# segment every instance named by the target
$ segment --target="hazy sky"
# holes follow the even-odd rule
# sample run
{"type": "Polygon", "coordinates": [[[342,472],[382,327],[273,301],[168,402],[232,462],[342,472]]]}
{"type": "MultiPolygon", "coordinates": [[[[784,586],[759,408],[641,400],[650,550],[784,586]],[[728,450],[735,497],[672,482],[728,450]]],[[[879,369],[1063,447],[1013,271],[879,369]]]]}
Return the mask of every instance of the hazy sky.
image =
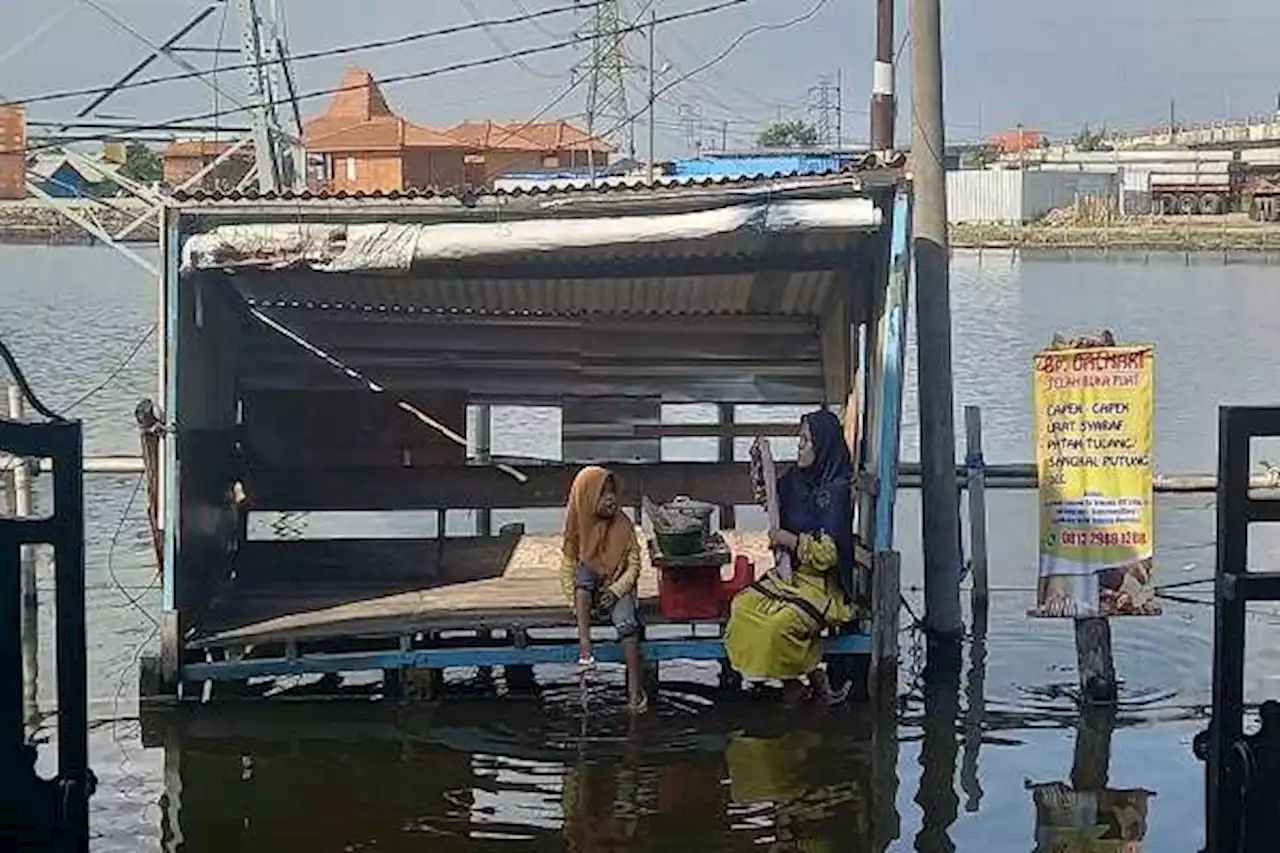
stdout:
{"type": "MultiPolygon", "coordinates": [[[[946,118],[951,139],[971,138],[1022,124],[1060,136],[1072,134],[1084,124],[1139,128],[1167,121],[1172,98],[1180,121],[1204,120],[1269,112],[1276,107],[1280,81],[1275,44],[1280,31],[1280,3],[1275,0],[1073,0],[1068,4],[1035,0],[945,0],[946,118]]],[[[665,156],[687,152],[691,122],[697,136],[717,146],[726,127],[729,148],[749,148],[761,124],[778,116],[804,116],[811,87],[839,70],[843,83],[845,141],[866,140],[875,0],[748,0],[740,6],[658,28],[657,46],[663,81],[672,81],[711,58],[753,25],[782,23],[817,6],[816,15],[789,28],[757,31],[720,62],[661,95],[658,112],[658,152],[665,156]]],[[[0,95],[17,98],[63,89],[103,84],[146,54],[145,46],[81,0],[0,0],[0,95]]],[[[571,86],[586,51],[580,46],[495,65],[387,86],[391,106],[418,123],[441,126],[465,119],[525,119],[556,102],[546,116],[581,119],[586,85],[571,86]]],[[[277,0],[285,9],[293,53],[422,31],[481,18],[509,17],[526,11],[571,5],[571,0],[277,0]]],[[[561,40],[586,27],[586,12],[418,42],[410,46],[297,64],[298,87],[305,92],[335,86],[344,67],[357,64],[380,76],[410,73],[561,40]]],[[[185,82],[123,93],[102,108],[101,114],[155,121],[212,111],[215,96],[199,83],[185,82]]],[[[91,0],[110,9],[150,39],[163,40],[206,4],[195,0],[91,0]]],[[[235,10],[216,13],[182,43],[206,47],[238,43],[235,10]]],[[[639,67],[629,70],[629,112],[637,117],[640,153],[645,151],[645,71],[639,67]]],[[[36,119],[68,118],[86,102],[82,99],[32,105],[30,113],[36,119]]],[[[910,78],[900,73],[899,140],[908,138],[910,78]]],[[[652,0],[660,15],[710,5],[717,0],[652,0]]],[[[648,61],[646,36],[628,36],[627,48],[636,67],[648,61]]],[[[234,98],[244,91],[242,73],[230,71],[219,79],[234,98]]],[[[633,18],[650,0],[623,0],[623,16],[633,18]]],[[[899,1],[898,39],[906,35],[907,3],[899,1]]],[[[323,98],[304,103],[304,115],[316,114],[325,104],[323,98]]],[[[180,70],[162,60],[148,73],[169,74],[180,70]]],[[[189,60],[209,68],[213,56],[198,53],[189,60]]],[[[910,65],[909,44],[900,59],[902,72],[910,65]]]]}

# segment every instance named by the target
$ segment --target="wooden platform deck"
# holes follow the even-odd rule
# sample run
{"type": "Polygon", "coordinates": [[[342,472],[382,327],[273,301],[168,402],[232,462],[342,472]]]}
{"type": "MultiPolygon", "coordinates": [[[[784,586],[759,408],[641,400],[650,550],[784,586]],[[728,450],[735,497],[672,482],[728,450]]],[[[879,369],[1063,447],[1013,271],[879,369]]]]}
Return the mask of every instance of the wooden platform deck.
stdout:
{"type": "MultiPolygon", "coordinates": [[[[237,580],[219,596],[188,642],[188,648],[401,636],[422,632],[474,629],[566,628],[572,625],[559,579],[560,536],[509,537],[405,540],[357,541],[249,542],[237,561],[237,580]]],[[[724,531],[724,536],[733,554],[747,554],[761,574],[771,565],[764,531],[724,531]]],[[[657,574],[645,551],[639,589],[646,624],[662,624],[657,608],[657,574]]]]}

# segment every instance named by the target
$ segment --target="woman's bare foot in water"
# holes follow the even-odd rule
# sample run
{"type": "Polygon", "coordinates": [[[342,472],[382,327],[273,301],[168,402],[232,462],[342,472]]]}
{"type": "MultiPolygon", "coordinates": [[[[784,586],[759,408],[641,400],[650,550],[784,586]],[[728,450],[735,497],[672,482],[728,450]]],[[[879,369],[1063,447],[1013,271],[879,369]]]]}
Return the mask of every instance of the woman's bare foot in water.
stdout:
{"type": "Polygon", "coordinates": [[[837,706],[845,702],[849,695],[852,685],[852,681],[848,681],[837,690],[833,688],[825,670],[817,669],[808,676],[812,688],[814,700],[827,707],[837,706]]]}

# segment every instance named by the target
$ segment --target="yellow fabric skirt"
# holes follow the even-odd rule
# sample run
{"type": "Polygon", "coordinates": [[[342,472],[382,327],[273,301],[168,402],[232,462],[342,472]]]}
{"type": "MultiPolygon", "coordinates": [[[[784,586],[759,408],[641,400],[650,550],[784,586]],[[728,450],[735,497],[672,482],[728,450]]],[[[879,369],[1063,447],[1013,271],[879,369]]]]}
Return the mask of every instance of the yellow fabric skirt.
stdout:
{"type": "Polygon", "coordinates": [[[755,588],[749,587],[733,598],[724,640],[727,655],[733,669],[748,679],[794,679],[814,670],[821,661],[821,641],[811,621],[792,605],[767,596],[755,588]]]}

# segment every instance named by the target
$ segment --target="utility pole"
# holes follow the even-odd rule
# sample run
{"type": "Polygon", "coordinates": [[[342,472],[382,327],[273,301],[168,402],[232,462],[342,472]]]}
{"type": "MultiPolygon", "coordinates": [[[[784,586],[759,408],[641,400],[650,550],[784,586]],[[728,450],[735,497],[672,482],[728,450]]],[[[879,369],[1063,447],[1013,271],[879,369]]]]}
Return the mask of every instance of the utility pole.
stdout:
{"type": "Polygon", "coordinates": [[[1171,98],[1169,104],[1169,121],[1170,145],[1176,141],[1177,130],[1176,117],[1176,104],[1175,100],[1171,98]]]}
{"type": "Polygon", "coordinates": [[[836,105],[835,109],[836,121],[836,150],[843,149],[843,105],[842,68],[838,68],[836,74],[836,105]]]}
{"type": "Polygon", "coordinates": [[[940,0],[913,0],[911,7],[913,74],[913,134],[911,156],[915,198],[913,242],[916,276],[919,406],[922,477],[922,517],[926,626],[932,638],[957,639],[963,632],[960,607],[959,502],[956,477],[947,217],[940,0]]]}
{"type": "Polygon", "coordinates": [[[876,0],[876,42],[870,118],[871,151],[891,151],[895,145],[895,116],[896,110],[893,56],[894,44],[894,0],[876,0]]]}
{"type": "Polygon", "coordinates": [[[651,16],[648,44],[648,149],[649,156],[648,175],[648,182],[651,186],[655,183],[656,153],[656,39],[657,11],[652,11],[651,16]]]}

